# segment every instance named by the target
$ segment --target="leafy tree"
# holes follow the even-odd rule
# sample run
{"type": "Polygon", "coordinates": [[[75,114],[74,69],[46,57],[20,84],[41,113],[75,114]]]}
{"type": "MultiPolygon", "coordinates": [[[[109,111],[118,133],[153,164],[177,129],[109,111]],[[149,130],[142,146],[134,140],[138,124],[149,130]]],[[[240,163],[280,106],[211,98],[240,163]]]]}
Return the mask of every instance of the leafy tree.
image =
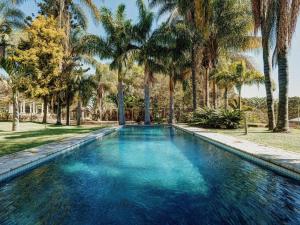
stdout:
{"type": "Polygon", "coordinates": [[[24,35],[12,59],[22,65],[27,71],[29,81],[26,92],[32,96],[43,98],[44,104],[44,113],[43,122],[47,123],[47,108],[49,95],[62,87],[59,85],[60,67],[60,63],[63,58],[63,49],[61,44],[64,37],[64,33],[61,29],[57,28],[57,21],[52,17],[38,16],[24,31],[24,35]]]}

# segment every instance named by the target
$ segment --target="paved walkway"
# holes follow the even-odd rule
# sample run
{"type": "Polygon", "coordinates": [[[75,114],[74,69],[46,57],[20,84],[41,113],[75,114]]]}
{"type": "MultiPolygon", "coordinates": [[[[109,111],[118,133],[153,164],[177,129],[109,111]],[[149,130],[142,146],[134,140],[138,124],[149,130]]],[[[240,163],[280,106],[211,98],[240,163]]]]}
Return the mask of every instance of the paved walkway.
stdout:
{"type": "Polygon", "coordinates": [[[17,175],[25,171],[51,159],[57,156],[96,139],[99,139],[106,135],[115,131],[120,128],[118,127],[113,127],[101,129],[97,131],[86,134],[76,136],[76,137],[64,139],[65,140],[54,142],[44,145],[22,151],[12,154],[7,155],[0,158],[0,182],[17,175]]]}
{"type": "Polygon", "coordinates": [[[292,152],[277,148],[269,147],[248,141],[225,135],[208,131],[204,129],[195,127],[191,127],[187,125],[182,124],[178,124],[173,127],[183,130],[201,138],[211,142],[228,150],[257,163],[268,167],[284,175],[292,177],[300,181],[300,154],[298,153],[292,152]]]}

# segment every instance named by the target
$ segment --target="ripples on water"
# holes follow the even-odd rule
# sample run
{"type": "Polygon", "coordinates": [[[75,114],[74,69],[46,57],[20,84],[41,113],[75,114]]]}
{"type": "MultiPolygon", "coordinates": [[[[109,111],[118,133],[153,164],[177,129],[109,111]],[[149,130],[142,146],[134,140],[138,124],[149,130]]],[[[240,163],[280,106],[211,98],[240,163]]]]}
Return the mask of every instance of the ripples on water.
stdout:
{"type": "Polygon", "coordinates": [[[20,177],[0,186],[0,224],[62,224],[82,225],[107,224],[173,224],[188,224],[192,225],[201,224],[262,224],[300,224],[300,184],[290,179],[279,176],[269,171],[245,161],[234,155],[189,135],[170,128],[141,128],[133,127],[123,129],[118,133],[106,138],[102,141],[94,142],[81,148],[70,154],[59,158],[20,177]]]}

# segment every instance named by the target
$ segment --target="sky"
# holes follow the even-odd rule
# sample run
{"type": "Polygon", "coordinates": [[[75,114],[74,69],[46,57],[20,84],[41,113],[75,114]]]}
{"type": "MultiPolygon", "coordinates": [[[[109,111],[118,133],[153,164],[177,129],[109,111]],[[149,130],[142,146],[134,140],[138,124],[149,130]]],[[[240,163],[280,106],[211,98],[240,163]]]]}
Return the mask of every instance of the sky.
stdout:
{"type": "MultiPolygon", "coordinates": [[[[300,96],[300,22],[299,22],[295,33],[293,39],[290,51],[289,52],[289,62],[290,85],[289,97],[300,96]]],[[[120,3],[126,5],[126,11],[127,17],[132,19],[134,22],[138,16],[135,0],[94,0],[98,7],[105,6],[109,8],[114,11],[120,3]]],[[[259,88],[255,85],[250,87],[244,87],[242,93],[243,97],[265,97],[265,89],[262,84],[259,88]]],[[[31,1],[29,0],[19,7],[28,15],[32,15],[30,14],[35,13],[39,10],[33,0],[31,1]]],[[[257,67],[257,69],[263,72],[263,68],[262,53],[260,50],[255,52],[251,53],[253,60],[257,67]]],[[[92,18],[89,25],[88,32],[99,35],[104,35],[103,28],[102,30],[101,25],[97,25],[92,22],[92,18]]],[[[277,68],[273,68],[273,73],[275,82],[277,82],[277,68]]],[[[274,95],[276,99],[278,96],[278,87],[274,95]]],[[[160,22],[156,22],[156,26],[157,24],[160,22]]]]}

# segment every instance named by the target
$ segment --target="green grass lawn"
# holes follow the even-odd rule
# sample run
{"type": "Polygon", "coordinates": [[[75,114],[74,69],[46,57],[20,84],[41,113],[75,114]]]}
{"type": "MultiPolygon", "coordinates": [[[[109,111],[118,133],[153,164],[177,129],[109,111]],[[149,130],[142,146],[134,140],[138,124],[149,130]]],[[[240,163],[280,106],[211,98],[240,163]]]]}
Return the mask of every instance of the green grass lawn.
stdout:
{"type": "Polygon", "coordinates": [[[214,132],[221,133],[239,138],[244,139],[261,144],[268,146],[270,146],[280,148],[291,151],[298,152],[300,153],[300,129],[291,129],[291,133],[274,133],[269,131],[265,128],[258,128],[250,127],[248,130],[248,135],[244,135],[244,129],[231,130],[215,129],[210,129],[210,131],[214,132]]]}
{"type": "Polygon", "coordinates": [[[47,125],[47,128],[45,125],[38,123],[34,123],[28,122],[20,123],[20,128],[18,132],[11,132],[11,122],[0,122],[0,156],[1,156],[41,145],[66,138],[91,132],[104,127],[100,125],[85,125],[77,127],[78,126],[63,126],[47,125]]]}

